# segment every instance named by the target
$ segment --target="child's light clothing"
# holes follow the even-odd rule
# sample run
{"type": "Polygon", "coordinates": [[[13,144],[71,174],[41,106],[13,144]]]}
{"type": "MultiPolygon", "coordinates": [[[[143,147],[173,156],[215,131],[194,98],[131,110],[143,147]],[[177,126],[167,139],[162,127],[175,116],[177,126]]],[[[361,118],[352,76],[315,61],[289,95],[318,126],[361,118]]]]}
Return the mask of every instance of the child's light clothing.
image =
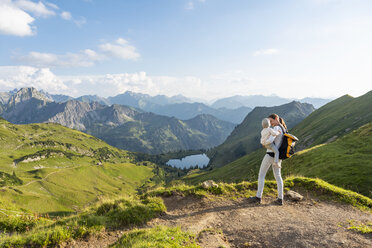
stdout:
{"type": "Polygon", "coordinates": [[[273,143],[276,137],[282,133],[280,132],[268,127],[269,128],[263,128],[261,132],[261,144],[268,149],[272,150],[274,153],[274,165],[280,168],[279,161],[279,151],[275,144],[273,143]]]}
{"type": "Polygon", "coordinates": [[[269,127],[267,128],[263,128],[261,132],[261,144],[264,146],[268,145],[274,142],[275,137],[279,135],[280,133],[280,132],[273,129],[269,127]]]}

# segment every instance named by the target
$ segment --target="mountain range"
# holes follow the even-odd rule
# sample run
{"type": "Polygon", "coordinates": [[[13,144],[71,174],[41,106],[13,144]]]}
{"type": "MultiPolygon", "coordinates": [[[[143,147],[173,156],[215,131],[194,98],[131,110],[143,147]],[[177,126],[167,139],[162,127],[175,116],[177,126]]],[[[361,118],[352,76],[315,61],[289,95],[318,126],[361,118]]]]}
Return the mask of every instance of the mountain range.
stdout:
{"type": "Polygon", "coordinates": [[[235,125],[231,123],[219,120],[213,116],[204,114],[195,117],[189,120],[184,121],[171,117],[158,115],[128,106],[114,104],[110,106],[104,105],[97,102],[84,102],[75,100],[71,100],[64,102],[57,102],[53,101],[46,95],[33,88],[23,88],[9,98],[7,103],[4,107],[1,116],[13,123],[19,124],[38,123],[47,122],[58,123],[64,126],[82,131],[103,139],[108,143],[115,146],[132,151],[151,153],[160,153],[179,150],[202,149],[207,149],[222,143],[232,130],[235,125]]]}
{"type": "Polygon", "coordinates": [[[201,114],[207,114],[215,116],[219,119],[237,124],[241,122],[244,118],[251,110],[251,108],[243,106],[235,109],[221,108],[214,108],[203,103],[193,101],[181,95],[170,97],[162,95],[155,96],[127,91],[114,97],[103,98],[95,95],[94,96],[90,95],[82,96],[75,99],[76,100],[86,102],[98,102],[107,105],[116,104],[129,106],[149,112],[161,115],[172,117],[183,120],[187,120],[195,117],[201,114]]]}
{"type": "MultiPolygon", "coordinates": [[[[331,99],[315,98],[308,97],[301,99],[279,97],[274,95],[270,96],[256,95],[246,96],[238,95],[219,99],[212,101],[194,100],[181,95],[170,97],[162,95],[151,96],[147,94],[137,93],[128,91],[118,95],[106,98],[95,95],[86,95],[75,98],[65,95],[55,95],[40,91],[51,100],[57,102],[63,102],[74,99],[80,101],[89,103],[92,102],[98,102],[103,105],[119,104],[134,107],[145,111],[177,118],[183,120],[191,119],[200,114],[211,114],[219,119],[237,124],[241,123],[249,112],[256,106],[262,106],[266,107],[277,106],[288,103],[294,100],[304,103],[311,103],[316,109],[331,101],[331,99]]],[[[4,104],[9,97],[17,92],[16,89],[10,92],[0,92],[0,108],[2,103],[4,104]]]]}

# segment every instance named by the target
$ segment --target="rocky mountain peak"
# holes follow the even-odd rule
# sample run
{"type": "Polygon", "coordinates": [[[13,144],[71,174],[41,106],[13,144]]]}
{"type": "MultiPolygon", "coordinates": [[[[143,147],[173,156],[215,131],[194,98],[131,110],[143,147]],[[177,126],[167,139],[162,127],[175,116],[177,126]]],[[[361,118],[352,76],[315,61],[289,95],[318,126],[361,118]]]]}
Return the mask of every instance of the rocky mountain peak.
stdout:
{"type": "Polygon", "coordinates": [[[22,88],[15,93],[15,94],[10,97],[9,102],[9,106],[14,106],[20,103],[23,103],[28,101],[32,99],[37,99],[46,102],[52,102],[53,100],[44,94],[33,87],[29,87],[31,88],[22,88]]]}

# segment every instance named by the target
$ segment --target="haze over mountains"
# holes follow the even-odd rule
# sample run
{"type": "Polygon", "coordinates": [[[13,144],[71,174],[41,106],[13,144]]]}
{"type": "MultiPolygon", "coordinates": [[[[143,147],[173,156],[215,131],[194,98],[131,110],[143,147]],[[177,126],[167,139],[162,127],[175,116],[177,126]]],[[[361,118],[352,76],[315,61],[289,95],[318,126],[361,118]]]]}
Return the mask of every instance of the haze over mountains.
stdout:
{"type": "Polygon", "coordinates": [[[233,109],[238,108],[243,106],[253,108],[257,106],[262,106],[269,107],[276,106],[288,103],[292,101],[297,101],[303,103],[307,103],[312,104],[316,109],[331,101],[331,99],[315,98],[308,97],[300,99],[292,98],[288,99],[273,95],[271,96],[254,95],[250,96],[245,96],[237,95],[235,96],[229,97],[216,100],[210,107],[219,108],[223,107],[233,109]]]}

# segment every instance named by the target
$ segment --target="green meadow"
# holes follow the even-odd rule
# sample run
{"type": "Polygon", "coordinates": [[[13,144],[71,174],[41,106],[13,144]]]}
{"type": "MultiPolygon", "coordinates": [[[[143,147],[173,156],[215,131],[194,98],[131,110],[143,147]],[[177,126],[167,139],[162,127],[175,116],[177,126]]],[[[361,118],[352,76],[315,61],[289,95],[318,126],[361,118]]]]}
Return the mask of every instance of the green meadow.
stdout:
{"type": "Polygon", "coordinates": [[[26,209],[31,212],[55,214],[74,212],[105,197],[122,196],[128,196],[134,194],[137,188],[146,183],[151,183],[150,179],[154,176],[155,165],[151,163],[136,163],[134,154],[109,146],[104,142],[94,137],[75,130],[69,129],[57,124],[43,124],[15,125],[0,119],[0,169],[3,175],[0,181],[1,188],[0,203],[3,208],[9,205],[19,209],[26,209]]]}

